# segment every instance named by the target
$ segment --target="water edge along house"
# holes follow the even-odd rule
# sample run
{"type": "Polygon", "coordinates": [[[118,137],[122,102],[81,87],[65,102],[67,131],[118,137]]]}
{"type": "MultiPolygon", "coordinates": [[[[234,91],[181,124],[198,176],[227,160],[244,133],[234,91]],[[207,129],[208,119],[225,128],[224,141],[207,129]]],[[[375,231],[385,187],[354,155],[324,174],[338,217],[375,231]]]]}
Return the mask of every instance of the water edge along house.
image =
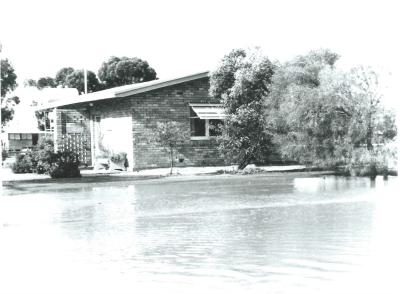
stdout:
{"type": "Polygon", "coordinates": [[[168,79],[158,80],[122,86],[51,102],[36,109],[43,111],[55,111],[54,139],[56,150],[70,150],[79,153],[81,163],[90,166],[95,166],[103,161],[105,153],[112,154],[126,153],[128,170],[137,170],[147,168],[168,167],[170,163],[169,156],[162,147],[151,139],[158,122],[174,121],[178,123],[183,131],[190,131],[190,137],[179,146],[175,162],[179,166],[218,165],[224,163],[217,150],[216,134],[213,126],[223,121],[224,117],[223,109],[217,100],[209,96],[209,71],[168,79]]]}

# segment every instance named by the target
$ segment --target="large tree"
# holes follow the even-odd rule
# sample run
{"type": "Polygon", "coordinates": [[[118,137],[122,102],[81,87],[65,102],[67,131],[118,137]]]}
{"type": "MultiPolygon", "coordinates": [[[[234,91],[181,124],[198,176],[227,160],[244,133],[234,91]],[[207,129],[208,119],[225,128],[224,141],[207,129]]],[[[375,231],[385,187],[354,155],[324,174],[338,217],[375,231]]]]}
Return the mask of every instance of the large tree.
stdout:
{"type": "Polygon", "coordinates": [[[75,71],[74,68],[70,67],[64,67],[57,72],[55,78],[55,84],[56,82],[57,86],[66,87],[67,85],[67,77],[75,71]]]}
{"type": "Polygon", "coordinates": [[[220,144],[219,148],[224,157],[231,162],[238,163],[239,169],[243,169],[248,163],[255,162],[265,161],[267,157],[272,151],[271,140],[271,135],[266,132],[263,126],[263,99],[268,94],[271,83],[271,78],[274,72],[274,66],[267,57],[263,56],[259,51],[247,52],[241,49],[232,51],[223,58],[219,66],[211,75],[210,84],[210,95],[220,99],[225,109],[226,116],[222,130],[222,134],[219,139],[220,144]]]}
{"type": "Polygon", "coordinates": [[[6,98],[6,95],[11,92],[16,88],[17,84],[16,80],[17,76],[13,67],[7,58],[3,60],[0,60],[1,74],[0,78],[1,80],[1,123],[3,127],[8,121],[12,119],[14,113],[13,106],[19,102],[18,97],[6,98]]]}
{"type": "Polygon", "coordinates": [[[142,82],[154,80],[157,77],[156,72],[153,68],[149,66],[148,62],[138,58],[119,57],[111,56],[108,61],[104,62],[99,70],[98,74],[99,78],[104,84],[106,89],[108,88],[142,82]]]}
{"type": "Polygon", "coordinates": [[[274,140],[284,158],[310,164],[322,166],[333,166],[351,161],[355,150],[365,146],[371,150],[373,145],[384,141],[381,134],[385,134],[388,140],[395,135],[396,131],[393,127],[393,117],[382,108],[378,108],[380,97],[376,89],[377,83],[376,75],[371,72],[353,70],[350,74],[336,69],[335,65],[338,55],[328,50],[318,50],[295,58],[279,67],[273,78],[273,85],[266,101],[266,126],[274,135],[274,140]],[[383,130],[379,134],[378,129],[383,130]]]}
{"type": "Polygon", "coordinates": [[[1,97],[5,97],[7,93],[12,91],[16,88],[17,84],[16,82],[17,76],[13,67],[9,61],[8,59],[2,59],[0,64],[1,70],[1,97]]]}
{"type": "MultiPolygon", "coordinates": [[[[50,77],[46,77],[40,78],[37,82],[33,80],[27,80],[25,85],[30,85],[35,86],[39,89],[42,89],[46,87],[66,87],[79,89],[78,90],[80,94],[84,93],[84,70],[76,70],[71,67],[64,67],[57,72],[55,78],[50,77]]],[[[88,92],[93,92],[101,90],[103,88],[94,72],[90,71],[87,71],[87,84],[88,92]]]]}
{"type": "Polygon", "coordinates": [[[56,87],[56,83],[54,79],[55,78],[49,77],[42,77],[37,80],[37,88],[39,89],[48,88],[52,88],[56,87]]]}
{"type": "MultiPolygon", "coordinates": [[[[65,83],[66,86],[72,88],[76,88],[80,94],[84,93],[84,71],[82,70],[76,70],[71,73],[72,74],[67,75],[65,83]]],[[[101,85],[94,72],[90,71],[87,71],[87,89],[88,93],[97,91],[101,89],[101,85]]]]}

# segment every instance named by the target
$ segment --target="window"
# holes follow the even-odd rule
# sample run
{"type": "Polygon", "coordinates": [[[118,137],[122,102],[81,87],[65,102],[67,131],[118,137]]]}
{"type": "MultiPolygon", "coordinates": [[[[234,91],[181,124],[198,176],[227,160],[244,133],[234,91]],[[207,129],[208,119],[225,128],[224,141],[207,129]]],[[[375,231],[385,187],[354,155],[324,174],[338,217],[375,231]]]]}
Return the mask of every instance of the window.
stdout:
{"type": "Polygon", "coordinates": [[[21,139],[24,140],[31,140],[32,138],[32,134],[27,134],[23,133],[25,134],[21,134],[21,139]]]}
{"type": "Polygon", "coordinates": [[[9,139],[12,140],[19,140],[21,139],[20,134],[12,133],[9,134],[9,139]]]}
{"type": "Polygon", "coordinates": [[[206,135],[206,120],[203,120],[199,118],[192,108],[190,108],[190,125],[191,137],[205,137],[206,135]]]}
{"type": "Polygon", "coordinates": [[[209,135],[212,136],[217,136],[221,135],[221,128],[223,124],[223,120],[219,119],[210,119],[209,122],[209,135]]]}
{"type": "Polygon", "coordinates": [[[224,114],[221,106],[216,104],[190,104],[190,122],[191,140],[208,139],[217,136],[221,134],[221,126],[223,123],[224,114]]]}

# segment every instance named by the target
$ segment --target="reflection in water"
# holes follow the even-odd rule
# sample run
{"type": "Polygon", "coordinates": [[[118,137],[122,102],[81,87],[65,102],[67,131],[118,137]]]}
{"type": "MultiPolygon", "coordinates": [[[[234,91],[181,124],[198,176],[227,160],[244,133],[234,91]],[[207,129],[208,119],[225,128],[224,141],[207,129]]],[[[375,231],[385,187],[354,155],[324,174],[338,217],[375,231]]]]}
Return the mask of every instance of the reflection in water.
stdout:
{"type": "Polygon", "coordinates": [[[390,269],[400,261],[397,253],[400,243],[396,238],[399,203],[396,191],[398,184],[392,179],[386,182],[378,177],[372,186],[368,178],[343,178],[330,176],[309,178],[280,175],[275,176],[228,176],[199,178],[195,181],[174,179],[137,182],[133,185],[94,188],[74,191],[0,197],[0,276],[5,278],[0,286],[0,293],[132,293],[132,289],[139,287],[145,293],[159,293],[160,289],[188,293],[220,292],[229,288],[231,292],[306,293],[399,293],[396,272],[390,269]]]}

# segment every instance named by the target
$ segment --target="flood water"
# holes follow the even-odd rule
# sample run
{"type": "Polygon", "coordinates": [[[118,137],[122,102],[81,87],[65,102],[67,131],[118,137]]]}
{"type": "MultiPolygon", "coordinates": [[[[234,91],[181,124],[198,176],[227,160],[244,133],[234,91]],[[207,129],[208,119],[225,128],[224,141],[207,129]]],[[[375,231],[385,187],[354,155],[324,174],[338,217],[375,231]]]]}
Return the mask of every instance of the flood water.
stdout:
{"type": "Polygon", "coordinates": [[[330,176],[308,176],[284,174],[278,175],[225,176],[162,179],[135,182],[109,183],[105,185],[77,185],[77,189],[61,190],[48,190],[32,194],[4,187],[0,199],[0,293],[52,293],[221,293],[227,291],[237,293],[400,293],[399,266],[400,187],[394,177],[385,182],[381,177],[373,182],[364,178],[345,178],[330,176]]]}

